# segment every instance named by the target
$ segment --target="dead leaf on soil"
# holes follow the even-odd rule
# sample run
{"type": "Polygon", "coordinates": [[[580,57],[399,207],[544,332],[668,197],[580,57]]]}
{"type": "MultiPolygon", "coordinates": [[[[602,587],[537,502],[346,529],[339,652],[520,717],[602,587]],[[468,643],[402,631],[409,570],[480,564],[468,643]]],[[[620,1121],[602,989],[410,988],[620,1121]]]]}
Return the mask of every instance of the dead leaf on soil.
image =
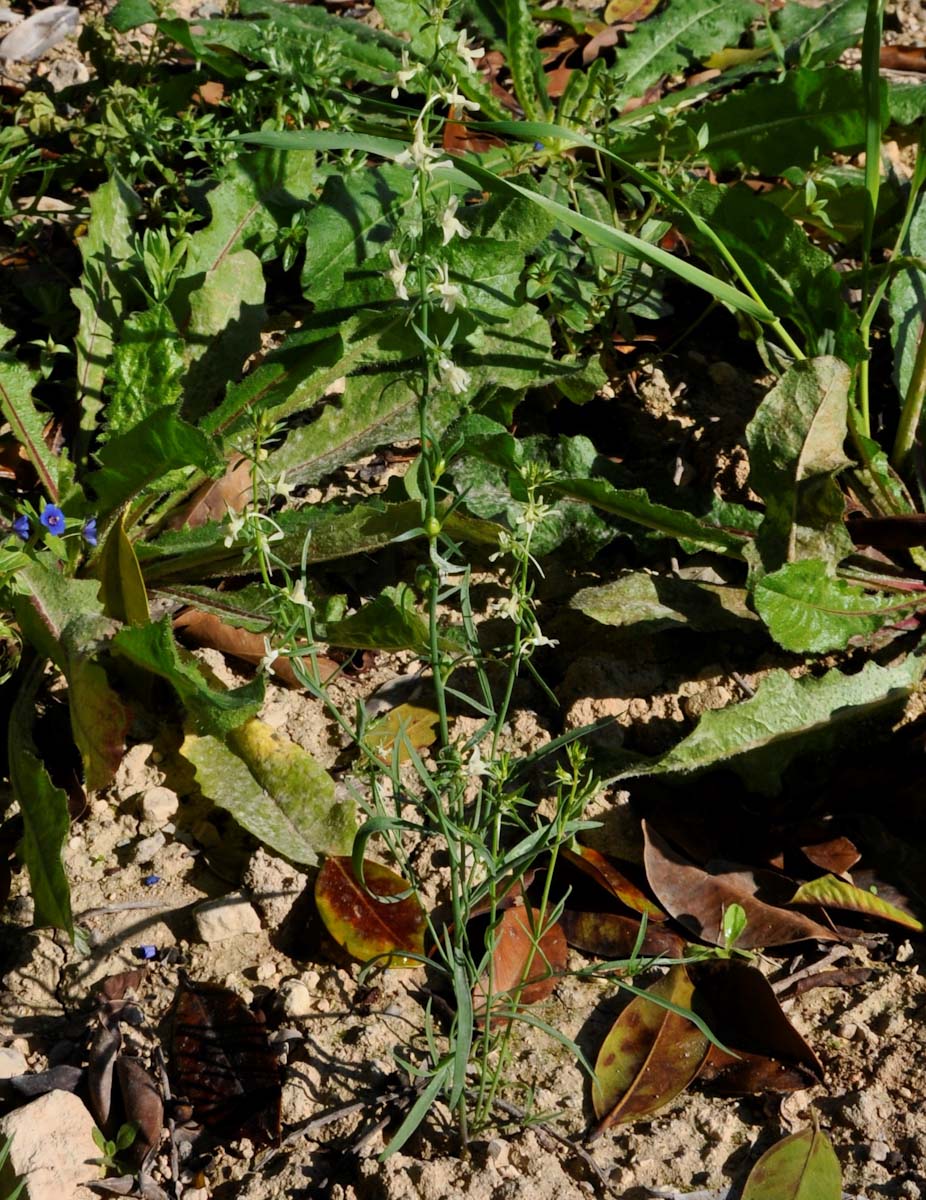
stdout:
{"type": "Polygon", "coordinates": [[[839,1200],[842,1194],[841,1171],[838,1160],[830,1142],[819,1129],[812,1127],[783,1139],[762,1155],[751,1171],[742,1194],[742,1200],[839,1200]]]}
{"type": "Polygon", "coordinates": [[[650,921],[661,922],[667,920],[667,915],[660,907],[644,895],[642,891],[634,884],[607,858],[589,847],[576,845],[575,850],[564,848],[562,852],[564,858],[582,871],[627,907],[640,914],[646,914],[650,921]]]}
{"type": "Polygon", "coordinates": [[[654,12],[662,0],[609,0],[604,13],[604,20],[609,26],[619,22],[635,22],[642,21],[654,12]]]}
{"type": "Polygon", "coordinates": [[[221,1142],[247,1136],[257,1147],[278,1143],[280,1134],[281,1074],[278,1059],[269,1042],[265,1026],[236,993],[220,986],[183,981],[179,987],[175,1006],[170,1075],[173,1094],[193,1105],[193,1115],[221,1142]]]}
{"type": "MultiPolygon", "coordinates": [[[[624,959],[631,955],[637,943],[641,924],[638,920],[612,913],[576,912],[565,910],[559,919],[568,944],[586,953],[605,959],[624,959]]],[[[649,924],[639,953],[646,957],[664,956],[673,958],[682,956],[685,942],[676,933],[649,924]]]]}
{"type": "MultiPolygon", "coordinates": [[[[599,1121],[593,1136],[598,1136],[611,1126],[645,1118],[669,1102],[689,1085],[701,1068],[711,1043],[693,1022],[652,1000],[637,995],[620,1014],[603,1043],[596,1062],[592,1094],[594,1109],[599,1121]]],[[[648,994],[690,1010],[694,990],[684,966],[676,966],[647,989],[648,994]]]]}
{"type": "Polygon", "coordinates": [[[494,1019],[504,1019],[504,1011],[510,1012],[512,1003],[519,1009],[547,998],[552,992],[559,976],[565,971],[568,955],[566,939],[559,923],[550,924],[538,939],[538,933],[541,928],[539,911],[518,905],[506,910],[496,928],[494,938],[493,965],[490,996],[490,981],[483,976],[474,989],[474,1005],[477,1017],[484,1019],[488,1008],[492,1010],[494,1019]]]}
{"type": "Polygon", "coordinates": [[[110,1027],[105,1021],[101,1020],[92,1038],[89,1049],[87,1075],[87,1084],[91,1110],[100,1129],[107,1133],[114,1132],[110,1125],[113,1097],[113,1083],[115,1064],[121,1049],[121,1035],[119,1029],[110,1027]]]}
{"type": "Polygon", "coordinates": [[[835,875],[842,875],[858,862],[861,856],[855,844],[848,837],[840,836],[822,842],[801,846],[801,851],[812,864],[835,875]]]}
{"type": "Polygon", "coordinates": [[[230,460],[224,474],[218,480],[209,480],[200,487],[185,505],[172,515],[166,526],[171,529],[194,528],[212,521],[219,522],[224,521],[228,510],[237,513],[242,511],[252,498],[252,461],[240,454],[230,460]]]}
{"type": "Polygon", "coordinates": [[[437,738],[438,714],[432,709],[404,702],[369,724],[367,731],[367,743],[384,762],[392,761],[393,749],[398,740],[398,763],[408,762],[410,756],[408,743],[416,750],[431,746],[437,738]]]}
{"type": "Polygon", "coordinates": [[[364,860],[364,887],[355,875],[350,857],[327,858],[316,880],[315,891],[316,905],[329,934],[354,957],[365,962],[384,955],[384,965],[393,968],[415,967],[420,963],[408,955],[424,956],[425,914],[415,894],[390,902],[389,898],[401,895],[409,890],[408,881],[379,863],[364,860]]]}
{"type": "Polygon", "coordinates": [[[924,929],[923,923],[913,916],[892,904],[877,894],[841,880],[832,875],[826,875],[800,886],[791,899],[791,904],[816,904],[853,911],[881,918],[921,933],[924,929]]]}
{"type": "Polygon", "coordinates": [[[743,871],[712,873],[695,865],[674,849],[643,821],[645,842],[644,861],[648,880],[656,895],[670,914],[697,937],[714,945],[724,945],[723,920],[725,910],[734,904],[740,905],[746,913],[747,923],[736,944],[740,950],[782,945],[805,939],[838,940],[836,935],[808,917],[764,903],[748,890],[747,873],[743,871]]]}
{"type": "Polygon", "coordinates": [[[123,1152],[123,1157],[137,1166],[141,1166],[160,1142],[164,1123],[164,1105],[155,1081],[136,1058],[120,1055],[115,1064],[126,1122],[134,1123],[137,1129],[136,1138],[128,1149],[123,1152]]]}
{"type": "Polygon", "coordinates": [[[926,46],[905,46],[895,45],[880,47],[880,65],[882,69],[912,72],[926,72],[926,46]]]}

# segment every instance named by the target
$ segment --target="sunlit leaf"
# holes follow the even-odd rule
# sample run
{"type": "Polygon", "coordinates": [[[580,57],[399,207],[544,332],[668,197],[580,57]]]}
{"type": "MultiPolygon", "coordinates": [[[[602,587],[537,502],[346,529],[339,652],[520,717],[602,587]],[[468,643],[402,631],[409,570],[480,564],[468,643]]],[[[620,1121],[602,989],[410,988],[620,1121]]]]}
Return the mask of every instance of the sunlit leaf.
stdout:
{"type": "Polygon", "coordinates": [[[651,900],[618,869],[611,861],[594,849],[575,843],[572,848],[564,848],[562,852],[565,859],[580,869],[629,908],[638,913],[647,915],[650,921],[660,922],[667,919],[665,912],[651,900]]]}
{"type": "Polygon", "coordinates": [[[100,597],[107,615],[125,624],[142,625],[150,620],[146,588],[133,545],[125,530],[123,513],[113,524],[106,538],[100,557],[97,572],[101,582],[100,597]]]}
{"type": "MultiPolygon", "coordinates": [[[[584,952],[602,959],[625,959],[631,956],[639,940],[640,920],[607,912],[575,912],[565,909],[559,920],[568,944],[584,952]]],[[[640,947],[642,957],[680,957],[684,952],[684,941],[678,935],[656,925],[649,925],[640,947]]]]}
{"type": "Polygon", "coordinates": [[[514,1006],[530,1005],[545,999],[553,992],[558,976],[565,970],[567,959],[566,939],[560,926],[555,923],[542,930],[538,910],[527,911],[523,905],[517,905],[506,909],[493,933],[492,977],[484,977],[476,984],[473,997],[477,1015],[485,1019],[487,1007],[495,1017],[504,1018],[514,1006]]]}
{"type": "Polygon", "coordinates": [[[884,919],[920,932],[924,930],[924,924],[913,916],[878,896],[875,892],[857,887],[831,875],[826,875],[800,886],[791,899],[791,904],[816,904],[859,912],[884,919]]]}
{"type": "Polygon", "coordinates": [[[373,722],[367,729],[366,742],[384,760],[391,761],[394,746],[398,741],[398,760],[405,763],[410,757],[406,742],[416,749],[424,748],[433,744],[437,738],[438,714],[434,710],[408,703],[397,706],[373,722]]]}
{"type": "Polygon", "coordinates": [[[742,1200],[842,1200],[842,1177],[838,1159],[827,1137],[817,1128],[808,1128],[778,1142],[760,1158],[751,1171],[742,1195],[742,1200]]]}
{"type": "Polygon", "coordinates": [[[425,915],[416,896],[412,894],[391,902],[386,899],[408,893],[408,882],[386,867],[371,861],[364,861],[364,885],[355,877],[350,857],[331,857],[326,860],[316,880],[315,897],[318,910],[330,935],[354,957],[362,961],[387,956],[382,960],[390,967],[413,967],[419,964],[410,955],[424,956],[425,915]]]}

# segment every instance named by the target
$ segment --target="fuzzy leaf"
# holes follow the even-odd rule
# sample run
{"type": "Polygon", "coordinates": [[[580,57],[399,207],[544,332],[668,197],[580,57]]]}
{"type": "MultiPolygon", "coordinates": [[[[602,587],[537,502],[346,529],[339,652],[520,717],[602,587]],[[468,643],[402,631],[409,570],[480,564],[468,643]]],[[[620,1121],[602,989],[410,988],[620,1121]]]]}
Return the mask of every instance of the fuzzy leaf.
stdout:
{"type": "Polygon", "coordinates": [[[528,0],[504,0],[506,60],[510,71],[516,96],[527,119],[532,120],[543,120],[549,115],[550,106],[542,60],[537,48],[538,32],[528,0]]]}
{"type": "Polygon", "coordinates": [[[582,589],[573,596],[569,606],[610,627],[625,628],[634,636],[687,627],[698,632],[749,631],[750,625],[756,628],[755,617],[746,606],[745,589],[632,570],[609,583],[599,586],[582,589]]]}
{"type": "Polygon", "coordinates": [[[851,638],[873,634],[885,624],[922,605],[922,598],[906,599],[882,593],[868,593],[859,586],[829,574],[825,563],[813,558],[787,565],[757,580],[753,603],[772,636],[784,649],[804,653],[818,653],[845,648],[851,638]]]}
{"type": "Polygon", "coordinates": [[[923,923],[908,913],[883,899],[874,892],[857,887],[831,875],[826,875],[802,885],[791,899],[790,903],[820,905],[850,910],[885,919],[921,932],[925,929],[923,923]]]}
{"type": "Polygon", "coordinates": [[[38,381],[38,374],[27,367],[11,353],[0,351],[0,413],[37,473],[40,485],[51,502],[58,502],[58,462],[46,446],[43,435],[43,417],[36,408],[32,396],[32,391],[38,381]]]}
{"type": "Polygon", "coordinates": [[[354,649],[385,649],[390,650],[413,649],[423,653],[429,645],[428,625],[415,609],[413,593],[405,586],[394,589],[386,589],[382,595],[364,605],[355,613],[341,620],[326,624],[325,639],[331,645],[354,649]]]}
{"type": "Polygon", "coordinates": [[[842,1200],[842,1180],[839,1162],[830,1142],[822,1132],[815,1128],[809,1128],[783,1139],[763,1154],[751,1171],[742,1195],[742,1200],[842,1200]]]}
{"type": "Polygon", "coordinates": [[[355,876],[350,857],[327,858],[316,880],[315,897],[318,910],[330,935],[354,957],[364,962],[382,956],[385,965],[395,968],[419,966],[417,960],[409,955],[423,956],[426,917],[415,894],[390,902],[376,897],[394,897],[409,891],[407,881],[386,867],[371,861],[364,861],[364,886],[355,876]]]}
{"type": "Polygon", "coordinates": [[[107,372],[110,396],[105,411],[100,435],[106,442],[129,432],[143,420],[162,408],[176,409],[181,395],[184,366],[182,343],[172,317],[165,306],[156,306],[146,311],[134,314],[123,323],[113,348],[112,360],[107,372]]]}
{"type": "Polygon", "coordinates": [[[350,848],[356,828],[354,802],[337,800],[333,778],[304,749],[278,735],[264,723],[253,718],[240,727],[228,732],[224,741],[216,737],[188,735],[180,751],[193,766],[203,794],[231,814],[240,825],[274,851],[299,864],[315,865],[321,856],[346,853],[350,848]]]}

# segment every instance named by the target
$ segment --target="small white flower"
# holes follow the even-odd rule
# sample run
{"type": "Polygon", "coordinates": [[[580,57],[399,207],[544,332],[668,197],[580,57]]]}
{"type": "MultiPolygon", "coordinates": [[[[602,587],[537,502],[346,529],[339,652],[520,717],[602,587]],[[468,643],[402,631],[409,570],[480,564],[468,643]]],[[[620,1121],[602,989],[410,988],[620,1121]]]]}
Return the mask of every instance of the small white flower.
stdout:
{"type": "Polygon", "coordinates": [[[264,637],[263,641],[265,653],[258,665],[260,671],[266,673],[270,671],[273,664],[279,656],[278,651],[272,649],[268,639],[264,637]]]}
{"type": "Polygon", "coordinates": [[[440,218],[440,222],[443,233],[443,245],[447,245],[455,235],[464,239],[470,237],[470,232],[459,220],[456,216],[458,201],[457,196],[451,196],[440,218]]]}
{"type": "Polygon", "coordinates": [[[441,151],[426,144],[422,122],[420,120],[415,123],[413,139],[411,145],[399,154],[394,161],[399,165],[412,165],[421,170],[432,172],[435,168],[452,165],[447,159],[436,163],[434,159],[440,159],[441,151]]]}
{"type": "Polygon", "coordinates": [[[394,287],[397,298],[405,301],[409,300],[409,295],[405,284],[405,280],[409,265],[401,261],[396,249],[389,249],[391,268],[385,272],[385,277],[394,287]]]}
{"type": "Polygon", "coordinates": [[[274,494],[281,496],[287,501],[295,490],[296,485],[287,483],[285,478],[286,474],[283,470],[276,482],[272,485],[274,494]]]}
{"type": "Polygon", "coordinates": [[[303,607],[308,611],[310,615],[314,615],[315,610],[314,605],[306,596],[304,580],[299,578],[293,586],[289,594],[290,601],[295,605],[303,607]]]}
{"type": "Polygon", "coordinates": [[[438,360],[438,367],[441,383],[449,389],[452,394],[460,395],[466,392],[470,385],[471,381],[470,375],[465,369],[454,364],[450,358],[443,356],[438,360]]]}
{"type": "Polygon", "coordinates": [[[470,49],[466,44],[466,31],[462,30],[459,35],[455,48],[458,55],[464,60],[467,70],[472,73],[476,71],[476,62],[486,54],[484,48],[474,49],[470,49]]]}
{"type": "Polygon", "coordinates": [[[465,775],[470,778],[476,778],[490,775],[489,768],[483,759],[481,754],[480,747],[477,745],[473,750],[469,760],[464,769],[465,775]]]}
{"type": "Polygon", "coordinates": [[[226,548],[230,548],[234,544],[242,530],[248,522],[248,516],[246,513],[242,514],[237,514],[227,507],[227,513],[228,531],[224,539],[224,544],[226,548]]]}
{"type": "Polygon", "coordinates": [[[449,88],[442,90],[438,93],[441,101],[451,108],[456,108],[471,111],[479,111],[480,105],[478,102],[470,100],[456,90],[455,81],[449,88]]]}
{"type": "Polygon", "coordinates": [[[400,89],[403,89],[421,69],[422,64],[418,63],[410,64],[407,50],[403,49],[401,53],[401,65],[395,76],[395,84],[391,90],[390,94],[392,99],[397,99],[400,89]]]}
{"type": "Polygon", "coordinates": [[[522,651],[526,654],[528,654],[538,647],[556,647],[559,643],[557,639],[551,639],[538,632],[537,634],[523,640],[521,644],[522,651]]]}
{"type": "Polygon", "coordinates": [[[520,620],[521,612],[521,599],[517,592],[513,592],[510,596],[494,602],[493,607],[494,615],[505,619],[509,619],[516,622],[520,620]]]}
{"type": "Polygon", "coordinates": [[[452,314],[458,304],[465,307],[465,299],[459,286],[449,281],[449,272],[447,264],[441,264],[438,270],[438,280],[429,284],[428,288],[429,292],[439,295],[441,299],[441,307],[445,313],[452,314]]]}

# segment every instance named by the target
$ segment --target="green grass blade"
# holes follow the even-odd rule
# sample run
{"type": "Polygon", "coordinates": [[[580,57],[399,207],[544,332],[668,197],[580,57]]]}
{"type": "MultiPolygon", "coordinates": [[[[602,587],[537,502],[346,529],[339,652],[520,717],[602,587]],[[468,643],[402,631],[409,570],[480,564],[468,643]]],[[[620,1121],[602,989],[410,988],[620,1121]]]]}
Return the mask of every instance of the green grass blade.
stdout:
{"type": "Polygon", "coordinates": [[[453,1066],[453,1059],[448,1059],[441,1064],[406,1116],[396,1133],[380,1157],[381,1162],[398,1151],[419,1126],[442,1089],[453,1066]]]}

